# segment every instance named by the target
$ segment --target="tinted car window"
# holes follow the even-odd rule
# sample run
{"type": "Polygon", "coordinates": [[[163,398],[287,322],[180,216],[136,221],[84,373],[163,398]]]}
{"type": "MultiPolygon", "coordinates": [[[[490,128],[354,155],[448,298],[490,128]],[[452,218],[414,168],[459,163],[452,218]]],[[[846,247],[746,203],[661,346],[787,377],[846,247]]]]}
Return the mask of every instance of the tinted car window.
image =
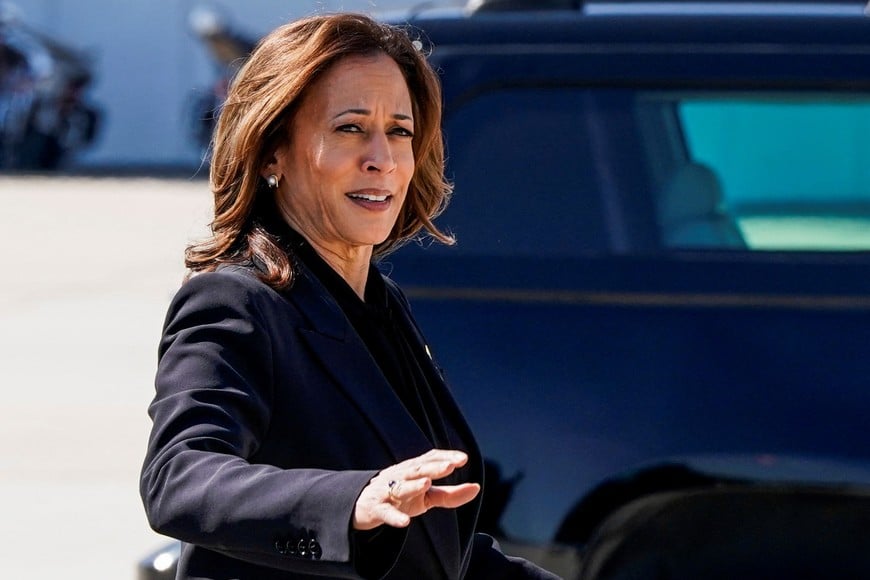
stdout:
{"type": "MultiPolygon", "coordinates": [[[[619,182],[630,178],[610,170],[616,155],[629,153],[614,144],[633,142],[620,136],[620,128],[633,114],[623,93],[612,91],[601,92],[572,88],[529,88],[515,87],[487,92],[465,103],[448,117],[445,124],[448,147],[448,174],[456,186],[453,201],[441,223],[456,235],[460,243],[453,253],[495,256],[575,256],[604,251],[618,245],[623,228],[620,221],[613,221],[610,216],[617,211],[606,202],[618,203],[619,182]],[[462,145],[452,156],[451,143],[462,145]],[[602,196],[601,191],[612,191],[614,195],[602,196]]],[[[625,167],[628,174],[637,173],[638,167],[625,167]]]]}
{"type": "Polygon", "coordinates": [[[870,147],[870,95],[829,94],[724,94],[684,97],[678,105],[692,157],[710,167],[718,176],[721,187],[720,213],[731,215],[738,225],[749,248],[763,250],[841,251],[870,249],[870,170],[865,153],[870,147]]]}
{"type": "Polygon", "coordinates": [[[456,185],[453,202],[440,223],[456,235],[460,244],[449,252],[485,256],[580,256],[601,253],[648,253],[657,249],[798,250],[870,250],[870,170],[860,154],[870,148],[870,96],[806,95],[800,93],[709,95],[648,90],[508,87],[483,93],[464,103],[445,120],[450,176],[456,185]],[[654,214],[654,240],[643,232],[654,214]],[[452,156],[449,143],[462,145],[452,156]]]}

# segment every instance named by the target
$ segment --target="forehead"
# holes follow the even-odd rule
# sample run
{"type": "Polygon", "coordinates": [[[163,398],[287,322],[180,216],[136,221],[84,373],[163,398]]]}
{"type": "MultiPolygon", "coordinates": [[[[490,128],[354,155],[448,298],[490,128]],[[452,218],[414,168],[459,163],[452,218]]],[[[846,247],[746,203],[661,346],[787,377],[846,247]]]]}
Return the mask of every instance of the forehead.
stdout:
{"type": "MultiPolygon", "coordinates": [[[[378,53],[371,55],[357,55],[345,57],[333,64],[311,87],[306,101],[316,101],[319,105],[329,108],[350,105],[355,103],[361,105],[373,100],[384,100],[387,105],[403,108],[410,107],[411,99],[407,83],[398,64],[386,54],[378,53]]],[[[406,113],[411,111],[400,111],[406,113]]]]}

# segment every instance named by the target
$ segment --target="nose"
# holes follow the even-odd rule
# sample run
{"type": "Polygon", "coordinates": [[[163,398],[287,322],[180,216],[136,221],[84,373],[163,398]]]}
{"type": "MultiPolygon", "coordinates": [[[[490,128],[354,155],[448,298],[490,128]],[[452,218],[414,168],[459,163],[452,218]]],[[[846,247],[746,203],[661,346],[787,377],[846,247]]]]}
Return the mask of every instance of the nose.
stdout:
{"type": "Polygon", "coordinates": [[[369,171],[385,173],[392,172],[397,166],[396,161],[388,135],[384,133],[377,132],[368,140],[366,152],[363,161],[363,170],[369,172],[369,171]]]}

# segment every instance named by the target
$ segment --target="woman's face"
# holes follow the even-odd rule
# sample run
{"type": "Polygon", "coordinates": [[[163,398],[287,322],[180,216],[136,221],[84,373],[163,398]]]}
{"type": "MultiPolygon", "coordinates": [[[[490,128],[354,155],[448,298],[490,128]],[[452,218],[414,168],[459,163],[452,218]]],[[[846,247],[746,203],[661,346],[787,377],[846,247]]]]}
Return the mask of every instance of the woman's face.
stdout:
{"type": "Polygon", "coordinates": [[[290,124],[289,142],[275,151],[273,162],[267,165],[264,175],[275,174],[279,176],[278,203],[284,218],[310,241],[321,254],[327,252],[344,258],[360,248],[370,252],[373,245],[383,242],[391,231],[403,204],[414,171],[412,103],[407,85],[396,62],[384,54],[344,58],[331,67],[308,90],[290,124]]]}

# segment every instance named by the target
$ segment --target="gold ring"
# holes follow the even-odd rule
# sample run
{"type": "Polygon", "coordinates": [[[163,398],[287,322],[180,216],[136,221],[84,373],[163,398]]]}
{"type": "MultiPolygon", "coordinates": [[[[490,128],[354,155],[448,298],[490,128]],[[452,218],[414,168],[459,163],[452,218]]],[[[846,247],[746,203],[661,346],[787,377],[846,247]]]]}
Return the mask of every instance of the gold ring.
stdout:
{"type": "Polygon", "coordinates": [[[388,485],[389,494],[391,498],[396,500],[400,499],[394,494],[394,488],[397,484],[397,481],[393,480],[392,480],[390,481],[389,481],[387,485],[388,485]]]}

